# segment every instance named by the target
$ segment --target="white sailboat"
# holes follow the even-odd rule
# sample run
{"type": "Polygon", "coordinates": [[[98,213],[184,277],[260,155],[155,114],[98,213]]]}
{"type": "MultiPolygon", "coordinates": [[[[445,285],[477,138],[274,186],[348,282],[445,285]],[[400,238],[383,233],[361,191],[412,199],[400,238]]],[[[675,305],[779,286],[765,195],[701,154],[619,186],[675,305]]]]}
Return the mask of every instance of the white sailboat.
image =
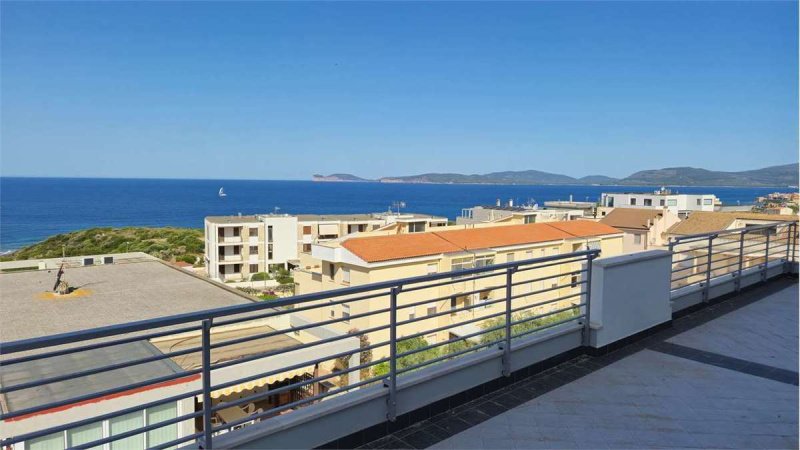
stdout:
{"type": "Polygon", "coordinates": [[[224,189],[225,188],[221,187],[218,194],[220,198],[226,197],[227,195],[224,191],[224,189]]]}

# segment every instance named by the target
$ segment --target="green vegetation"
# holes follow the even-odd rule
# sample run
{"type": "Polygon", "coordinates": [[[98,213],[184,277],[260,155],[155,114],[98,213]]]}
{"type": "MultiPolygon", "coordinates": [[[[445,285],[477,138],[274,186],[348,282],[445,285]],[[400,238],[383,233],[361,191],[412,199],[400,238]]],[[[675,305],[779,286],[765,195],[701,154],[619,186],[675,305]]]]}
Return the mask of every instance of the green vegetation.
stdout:
{"type": "MultiPolygon", "coordinates": [[[[516,336],[541,327],[572,318],[580,314],[578,307],[547,316],[512,325],[511,335],[516,336]]],[[[481,343],[487,343],[494,342],[503,339],[505,335],[505,330],[501,328],[481,335],[481,343]]],[[[505,317],[498,317],[482,323],[481,328],[485,330],[505,325],[505,317]]],[[[524,312],[512,316],[512,323],[537,315],[531,312],[524,312]]]]}
{"type": "Polygon", "coordinates": [[[269,280],[271,279],[268,273],[264,272],[260,272],[253,274],[250,279],[250,281],[262,281],[269,280]]]}
{"type": "Polygon", "coordinates": [[[259,299],[263,301],[274,300],[279,298],[277,295],[269,293],[265,293],[258,296],[259,299]]]}
{"type": "MultiPolygon", "coordinates": [[[[444,345],[431,348],[398,358],[397,363],[397,369],[400,370],[406,369],[443,356],[449,355],[469,348],[474,345],[464,340],[460,340],[444,345]]],[[[409,338],[397,341],[397,353],[400,354],[410,351],[426,347],[430,345],[424,338],[420,337],[409,338]]],[[[382,362],[374,366],[374,376],[380,376],[388,374],[389,370],[389,362],[382,362]]]]}
{"type": "Polygon", "coordinates": [[[275,269],[273,273],[273,278],[281,284],[293,284],[294,280],[289,271],[282,267],[278,267],[280,268],[275,269]]]}
{"type": "Polygon", "coordinates": [[[183,261],[193,264],[197,261],[201,261],[204,250],[203,231],[199,229],[177,228],[156,228],[134,227],[114,228],[104,227],[84,230],[52,236],[44,241],[24,248],[2,258],[2,260],[18,260],[62,257],[62,251],[65,256],[74,256],[132,252],[143,252],[167,261],[183,261]]]}

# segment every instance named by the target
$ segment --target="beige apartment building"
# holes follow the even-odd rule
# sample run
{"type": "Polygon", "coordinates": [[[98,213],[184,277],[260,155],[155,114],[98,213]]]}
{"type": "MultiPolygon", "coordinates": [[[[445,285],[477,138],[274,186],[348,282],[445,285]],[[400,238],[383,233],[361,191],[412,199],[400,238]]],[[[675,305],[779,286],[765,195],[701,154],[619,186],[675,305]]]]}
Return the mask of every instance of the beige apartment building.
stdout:
{"type": "MultiPolygon", "coordinates": [[[[302,294],[385,281],[568,253],[588,249],[600,249],[604,257],[623,253],[623,232],[600,222],[578,221],[484,227],[410,234],[347,238],[313,245],[311,254],[322,262],[320,268],[314,271],[300,269],[295,271],[298,292],[302,294]]],[[[398,338],[449,325],[454,327],[424,336],[429,345],[480,331],[480,321],[462,326],[458,323],[504,311],[504,303],[491,301],[505,298],[505,278],[505,272],[500,272],[498,276],[460,282],[456,279],[447,285],[400,292],[398,299],[397,321],[431,317],[398,327],[398,338]],[[469,310],[440,315],[436,314],[473,305],[478,306],[469,310]],[[402,306],[419,303],[411,308],[402,306]]],[[[573,262],[518,273],[514,275],[513,295],[523,295],[512,302],[514,308],[564,297],[564,301],[535,308],[532,312],[537,314],[580,303],[580,275],[573,272],[581,269],[581,263],[573,262]]],[[[318,309],[316,320],[345,318],[383,309],[389,305],[389,295],[381,295],[374,298],[318,309]]],[[[364,330],[389,323],[388,313],[352,319],[336,325],[344,329],[364,330]]],[[[388,330],[368,334],[371,343],[376,344],[388,340],[388,330]]],[[[386,354],[388,348],[375,349],[376,358],[386,354]]]]}
{"type": "Polygon", "coordinates": [[[627,208],[615,208],[603,218],[599,222],[621,230],[625,233],[623,247],[624,253],[632,253],[666,246],[668,242],[667,231],[681,220],[678,216],[667,209],[658,210],[627,208]]]}

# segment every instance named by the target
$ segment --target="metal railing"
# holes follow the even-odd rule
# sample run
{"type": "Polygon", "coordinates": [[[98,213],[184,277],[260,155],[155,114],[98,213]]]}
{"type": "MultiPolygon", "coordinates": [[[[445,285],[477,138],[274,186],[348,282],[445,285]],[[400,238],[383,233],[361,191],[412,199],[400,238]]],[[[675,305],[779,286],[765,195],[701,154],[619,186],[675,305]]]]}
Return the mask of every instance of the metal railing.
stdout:
{"type": "Polygon", "coordinates": [[[671,277],[671,290],[674,291],[692,286],[701,287],[703,300],[708,302],[712,280],[733,276],[736,292],[741,289],[742,272],[756,270],[760,272],[762,280],[766,280],[768,267],[775,262],[792,263],[797,261],[797,252],[798,226],[797,222],[778,222],[736,229],[676,237],[670,240],[669,249],[673,254],[671,277]]]}
{"type": "Polygon", "coordinates": [[[112,435],[104,424],[103,438],[77,444],[65,439],[65,447],[91,448],[167,427],[191,424],[191,431],[166,442],[146,442],[151,448],[168,448],[192,442],[211,449],[215,435],[368,386],[384,386],[387,395],[387,420],[396,420],[397,379],[411,372],[477,351],[502,352],[503,375],[511,375],[511,351],[516,338],[569,323],[579,324],[588,343],[592,260],[599,256],[599,249],[572,253],[350,287],[265,302],[233,306],[0,344],[0,370],[7,371],[49,361],[57,367],[61,358],[119,349],[134,343],[149,344],[177,337],[189,348],[171,347],[153,354],[69,372],[25,378],[0,386],[0,395],[23,395],[66,382],[91,384],[92,377],[102,374],[116,374],[153,364],[170,363],[174,371],[137,382],[127,382],[3,412],[0,419],[8,424],[29,417],[150,387],[179,382],[187,383],[182,391],[106,413],[0,438],[3,447],[72,430],[161,406],[189,401],[190,411],[112,435]],[[279,361],[278,367],[257,369],[248,363],[279,361]],[[275,381],[251,388],[246,386],[270,377],[275,381]],[[226,389],[239,389],[248,395],[226,395],[226,389]],[[221,340],[216,337],[233,330],[236,337],[221,340]],[[199,364],[185,363],[192,356],[199,364]],[[225,411],[237,412],[233,420],[225,411]]]}

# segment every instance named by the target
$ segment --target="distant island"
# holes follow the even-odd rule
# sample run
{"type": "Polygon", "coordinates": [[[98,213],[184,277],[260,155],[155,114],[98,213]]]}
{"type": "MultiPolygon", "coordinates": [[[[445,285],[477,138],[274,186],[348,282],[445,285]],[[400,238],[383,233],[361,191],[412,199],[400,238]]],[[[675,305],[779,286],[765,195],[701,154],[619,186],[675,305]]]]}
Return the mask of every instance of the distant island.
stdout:
{"type": "Polygon", "coordinates": [[[523,185],[601,185],[686,186],[724,186],[747,187],[770,186],[798,186],[798,171],[800,167],[797,163],[738,172],[715,171],[690,167],[677,167],[640,171],[624,178],[614,178],[602,175],[591,175],[579,178],[535,170],[494,172],[485,174],[433,173],[406,176],[385,177],[375,180],[370,180],[349,174],[313,175],[313,181],[402,183],[455,184],[500,184],[523,185]]]}
{"type": "Polygon", "coordinates": [[[22,248],[0,258],[0,260],[21,260],[47,258],[59,258],[65,256],[75,256],[130,252],[143,252],[167,261],[175,262],[180,261],[192,264],[199,264],[203,263],[204,244],[203,229],[165,227],[161,228],[135,227],[112,228],[103,227],[83,230],[55,235],[41,242],[22,248]]]}

